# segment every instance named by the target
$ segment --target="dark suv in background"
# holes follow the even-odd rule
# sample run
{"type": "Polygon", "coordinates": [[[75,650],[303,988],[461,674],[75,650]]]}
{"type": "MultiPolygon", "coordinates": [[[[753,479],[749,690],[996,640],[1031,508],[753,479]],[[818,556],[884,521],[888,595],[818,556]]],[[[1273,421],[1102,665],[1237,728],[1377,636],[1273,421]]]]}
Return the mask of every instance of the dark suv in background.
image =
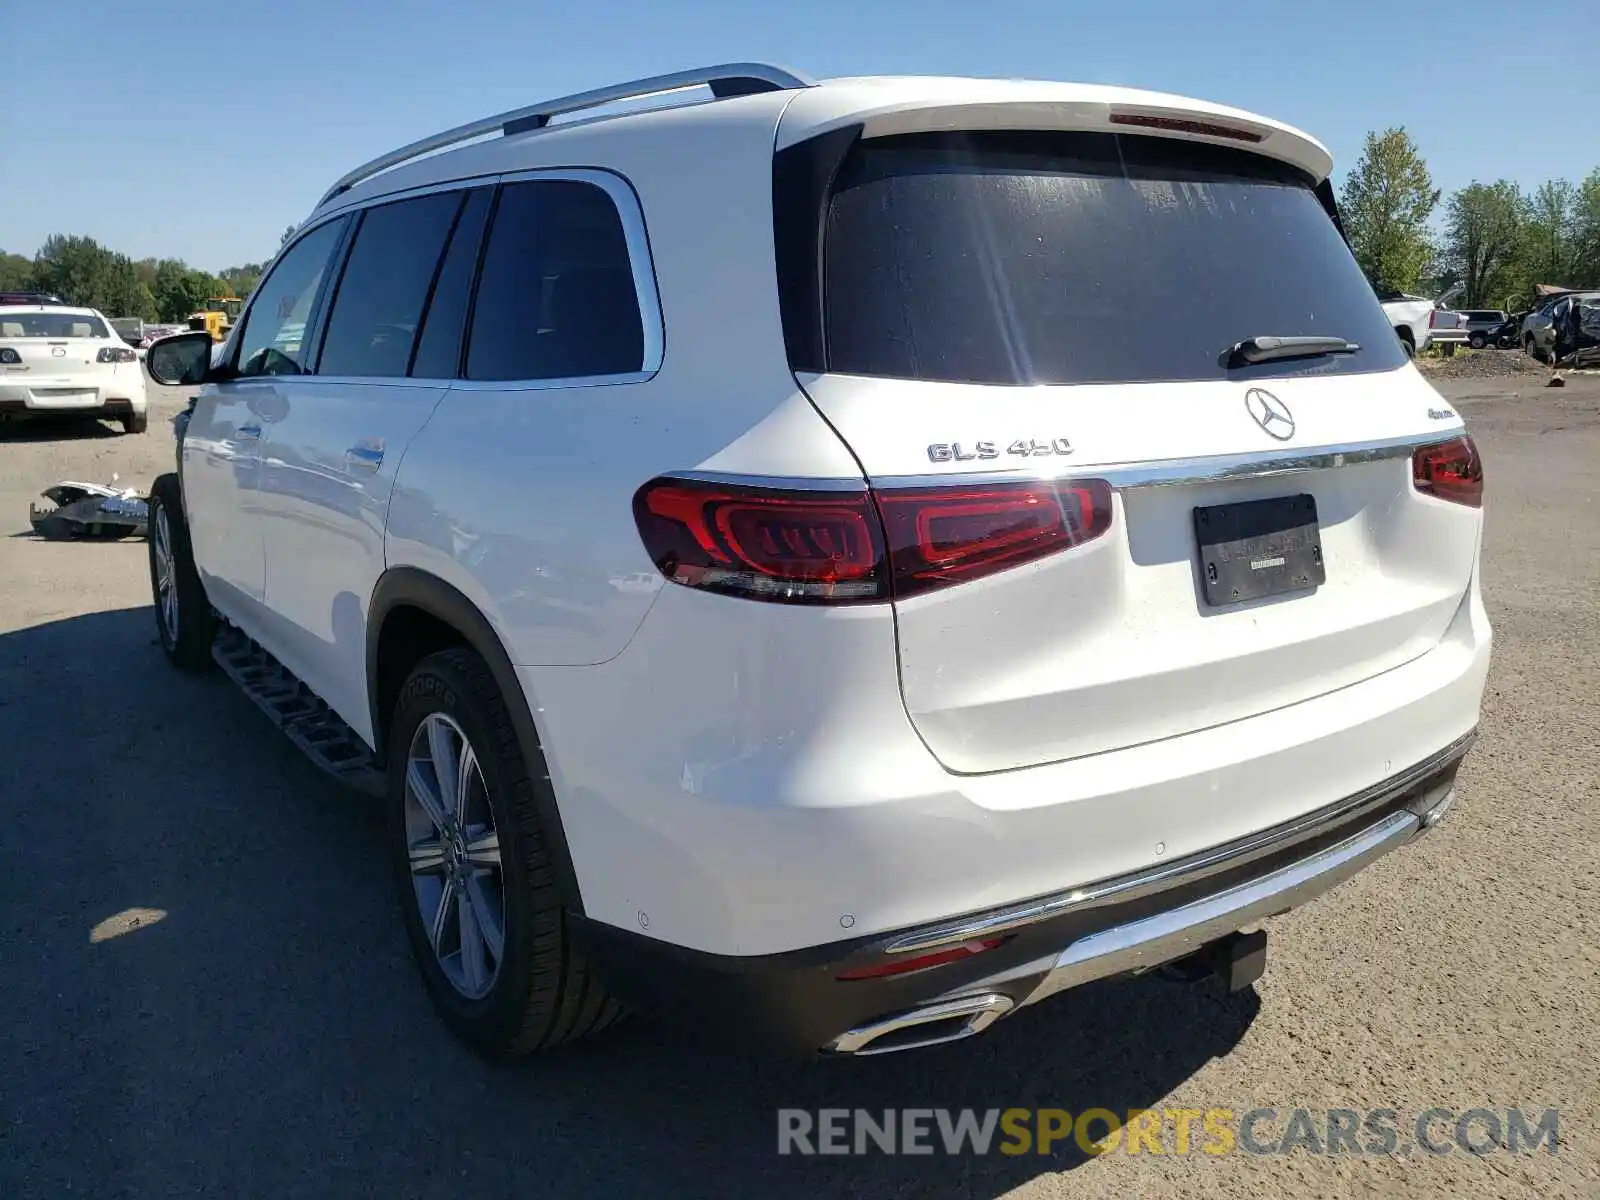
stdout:
{"type": "Polygon", "coordinates": [[[1460,310],[1465,322],[1468,345],[1477,350],[1491,344],[1497,344],[1497,331],[1508,321],[1508,314],[1501,310],[1460,310]]]}

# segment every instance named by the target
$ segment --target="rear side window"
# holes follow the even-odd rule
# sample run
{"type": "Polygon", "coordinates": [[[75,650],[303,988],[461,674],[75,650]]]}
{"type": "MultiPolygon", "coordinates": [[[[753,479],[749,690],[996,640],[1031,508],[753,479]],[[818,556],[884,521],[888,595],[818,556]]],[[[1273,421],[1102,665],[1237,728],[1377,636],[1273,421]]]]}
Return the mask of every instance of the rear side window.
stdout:
{"type": "Polygon", "coordinates": [[[34,338],[57,339],[82,338],[105,338],[110,336],[105,324],[98,316],[86,313],[60,312],[0,312],[0,335],[9,338],[34,338]]]}
{"type": "Polygon", "coordinates": [[[387,204],[365,211],[332,305],[317,373],[332,376],[392,377],[406,375],[426,302],[463,198],[460,192],[450,191],[387,204]]]}
{"type": "Polygon", "coordinates": [[[821,315],[826,370],[877,376],[1011,385],[1193,380],[1376,371],[1401,366],[1404,354],[1364,276],[1307,177],[1258,155],[1166,139],[1083,133],[926,134],[862,141],[846,156],[825,209],[821,315]],[[1229,368],[1223,364],[1230,345],[1260,335],[1328,335],[1360,343],[1359,353],[1229,368]]]}
{"type": "Polygon", "coordinates": [[[492,189],[480,188],[468,192],[454,229],[428,308],[411,371],[412,376],[433,379],[455,379],[458,373],[464,321],[471,294],[471,286],[492,189]]]}
{"type": "Polygon", "coordinates": [[[623,226],[610,196],[596,185],[571,179],[512,183],[503,188],[493,216],[473,310],[467,357],[467,377],[476,380],[542,380],[614,375],[641,371],[644,358],[643,326],[623,226]]]}

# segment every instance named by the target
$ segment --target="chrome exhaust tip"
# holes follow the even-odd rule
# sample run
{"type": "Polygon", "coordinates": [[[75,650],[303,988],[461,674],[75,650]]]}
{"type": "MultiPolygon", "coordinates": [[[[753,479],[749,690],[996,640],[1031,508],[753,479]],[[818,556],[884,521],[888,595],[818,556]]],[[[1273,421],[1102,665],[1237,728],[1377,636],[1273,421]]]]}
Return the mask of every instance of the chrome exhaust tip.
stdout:
{"type": "Polygon", "coordinates": [[[1437,802],[1420,814],[1420,824],[1419,833],[1428,831],[1439,823],[1452,806],[1455,800],[1454,788],[1450,788],[1437,802]]]}
{"type": "Polygon", "coordinates": [[[1011,998],[1001,993],[985,993],[936,1003],[858,1026],[839,1036],[825,1048],[828,1052],[841,1055],[862,1056],[923,1048],[962,1039],[982,1032],[1015,1006],[1011,998]]]}

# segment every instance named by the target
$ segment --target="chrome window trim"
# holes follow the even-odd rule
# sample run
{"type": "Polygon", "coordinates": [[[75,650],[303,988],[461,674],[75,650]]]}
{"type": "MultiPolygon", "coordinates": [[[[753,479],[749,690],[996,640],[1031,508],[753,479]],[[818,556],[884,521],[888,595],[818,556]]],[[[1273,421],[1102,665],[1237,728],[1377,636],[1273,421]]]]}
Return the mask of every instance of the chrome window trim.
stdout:
{"type": "Polygon", "coordinates": [[[407,377],[436,386],[446,386],[461,392],[492,391],[529,391],[629,385],[647,382],[658,372],[651,370],[605,375],[544,379],[477,380],[461,379],[426,379],[419,377],[407,377]]]}
{"type": "MultiPolygon", "coordinates": [[[[295,375],[324,382],[375,384],[414,383],[420,385],[452,387],[464,391],[495,390],[539,390],[628,385],[646,382],[658,374],[665,356],[664,322],[642,206],[630,182],[615,172],[600,169],[553,167],[464,178],[387,193],[318,213],[295,233],[294,239],[283,247],[273,262],[315,229],[331,220],[348,217],[385,205],[433,194],[515,183],[565,180],[592,184],[607,194],[622,224],[643,330],[643,356],[640,370],[613,374],[552,379],[474,380],[448,377],[295,375]]],[[[484,233],[492,232],[492,221],[484,233]]],[[[241,314],[241,328],[247,314],[241,314]]]]}
{"type": "MultiPolygon", "coordinates": [[[[575,379],[551,379],[456,380],[457,386],[475,384],[515,390],[629,384],[647,381],[659,372],[664,359],[665,339],[663,315],[642,205],[630,181],[614,171],[594,168],[551,167],[504,173],[496,178],[501,187],[522,182],[569,181],[586,183],[601,189],[610,199],[622,225],[643,331],[643,351],[641,367],[634,371],[603,376],[586,376],[575,379]]],[[[493,236],[493,215],[484,236],[493,236]]],[[[470,325],[464,347],[470,355],[470,325]]]]}

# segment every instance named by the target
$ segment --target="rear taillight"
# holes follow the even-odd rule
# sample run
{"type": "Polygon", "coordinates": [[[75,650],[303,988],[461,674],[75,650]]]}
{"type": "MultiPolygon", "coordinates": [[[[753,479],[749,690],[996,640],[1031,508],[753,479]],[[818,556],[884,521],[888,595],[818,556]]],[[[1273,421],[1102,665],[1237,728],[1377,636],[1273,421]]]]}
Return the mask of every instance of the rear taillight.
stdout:
{"type": "Polygon", "coordinates": [[[1111,488],[1104,480],[1032,480],[977,486],[875,491],[887,536],[895,596],[904,597],[1000,571],[1087,542],[1106,532],[1112,520],[1111,488]]]}
{"type": "Polygon", "coordinates": [[[735,487],[661,478],[644,485],[634,497],[634,517],[651,558],[669,580],[687,586],[790,603],[845,603],[884,599],[886,583],[879,532],[867,492],[819,492],[735,487]]]}
{"type": "Polygon", "coordinates": [[[1413,484],[1418,491],[1439,499],[1473,507],[1481,507],[1484,481],[1482,464],[1475,444],[1469,436],[1463,436],[1449,441],[1419,448],[1413,455],[1413,484]]]}
{"type": "Polygon", "coordinates": [[[753,598],[792,603],[862,603],[906,597],[1004,570],[1090,541],[1111,527],[1111,488],[1104,480],[1020,481],[989,484],[845,491],[808,491],[659,478],[643,486],[634,498],[634,516],[649,555],[668,580],[683,585],[753,598]]]}
{"type": "Polygon", "coordinates": [[[103,364],[110,363],[129,363],[137,360],[137,356],[131,348],[125,347],[107,347],[99,350],[96,361],[103,364]]]}
{"type": "Polygon", "coordinates": [[[13,349],[8,347],[0,348],[0,364],[11,365],[15,365],[20,364],[21,360],[19,354],[13,349]]]}

